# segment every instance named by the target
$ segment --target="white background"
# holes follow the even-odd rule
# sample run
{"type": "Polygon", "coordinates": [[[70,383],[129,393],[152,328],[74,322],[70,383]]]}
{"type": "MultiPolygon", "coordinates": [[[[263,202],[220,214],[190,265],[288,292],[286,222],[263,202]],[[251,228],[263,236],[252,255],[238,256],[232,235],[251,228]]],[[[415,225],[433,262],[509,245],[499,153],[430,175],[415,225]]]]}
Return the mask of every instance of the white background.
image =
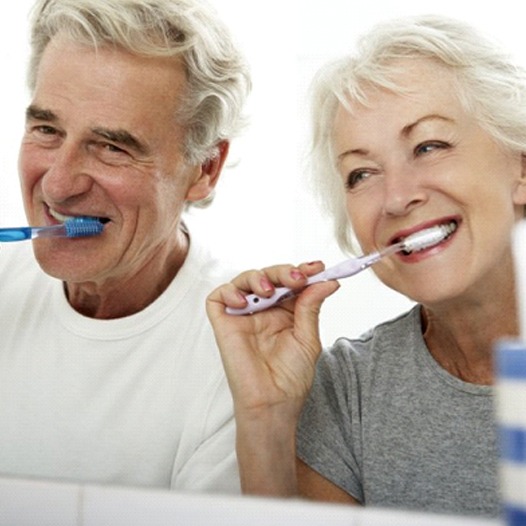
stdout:
{"type": "MultiPolygon", "coordinates": [[[[229,25],[251,64],[254,86],[248,109],[251,122],[242,139],[234,143],[230,160],[231,167],[224,172],[216,200],[210,209],[194,213],[190,220],[215,250],[239,268],[259,267],[280,262],[298,262],[322,259],[330,265],[338,262],[344,257],[334,243],[328,222],[320,213],[309,192],[302,164],[306,130],[305,94],[310,78],[319,65],[352,49],[355,38],[379,21],[408,14],[441,13],[463,19],[495,36],[518,55],[526,53],[526,43],[521,3],[514,0],[479,3],[448,0],[432,3],[410,0],[370,0],[363,2],[344,0],[267,0],[263,2],[232,0],[211,0],[229,25]]],[[[17,226],[25,223],[17,181],[17,154],[28,96],[25,86],[25,70],[28,53],[27,16],[33,0],[18,0],[11,3],[0,20],[0,61],[2,72],[0,146],[0,176],[3,183],[0,193],[0,226],[17,226]]],[[[327,344],[340,335],[355,336],[375,324],[404,310],[411,303],[382,285],[368,272],[344,282],[341,290],[326,302],[322,316],[322,339],[327,344]]]]}

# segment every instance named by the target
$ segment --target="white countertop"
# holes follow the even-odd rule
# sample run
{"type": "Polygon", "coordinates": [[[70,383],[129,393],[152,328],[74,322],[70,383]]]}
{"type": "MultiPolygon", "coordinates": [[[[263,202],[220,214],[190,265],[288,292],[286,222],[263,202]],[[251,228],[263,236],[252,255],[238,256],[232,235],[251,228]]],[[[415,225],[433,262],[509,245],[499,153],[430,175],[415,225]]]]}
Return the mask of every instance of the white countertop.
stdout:
{"type": "Polygon", "coordinates": [[[317,526],[324,524],[335,526],[503,526],[503,522],[497,520],[417,513],[314,503],[297,500],[284,500],[259,498],[187,494],[163,491],[66,484],[51,482],[0,478],[0,526],[177,526],[181,525],[234,526],[317,526]]]}

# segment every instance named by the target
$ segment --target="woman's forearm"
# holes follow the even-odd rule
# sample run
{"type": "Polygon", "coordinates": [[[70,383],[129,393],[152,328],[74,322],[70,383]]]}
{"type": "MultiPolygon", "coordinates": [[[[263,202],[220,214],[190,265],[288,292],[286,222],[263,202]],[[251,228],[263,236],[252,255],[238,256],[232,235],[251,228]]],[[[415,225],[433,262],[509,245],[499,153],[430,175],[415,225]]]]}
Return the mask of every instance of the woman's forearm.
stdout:
{"type": "Polygon", "coordinates": [[[289,497],[298,495],[295,448],[295,419],[285,419],[281,416],[264,416],[247,418],[237,417],[237,454],[240,473],[242,493],[272,497],[289,497]]]}

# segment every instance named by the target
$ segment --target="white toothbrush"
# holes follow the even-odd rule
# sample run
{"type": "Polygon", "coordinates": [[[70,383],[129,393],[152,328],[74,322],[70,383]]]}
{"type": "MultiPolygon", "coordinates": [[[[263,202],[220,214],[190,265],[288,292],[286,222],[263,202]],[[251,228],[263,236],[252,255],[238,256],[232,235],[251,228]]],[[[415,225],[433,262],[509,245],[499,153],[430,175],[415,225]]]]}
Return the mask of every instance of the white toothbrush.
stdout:
{"type": "MultiPolygon", "coordinates": [[[[410,252],[422,250],[439,243],[451,234],[456,227],[453,222],[449,224],[439,225],[414,233],[402,241],[370,254],[346,260],[307,279],[307,286],[319,282],[340,279],[352,276],[366,269],[384,257],[403,250],[410,252]]],[[[267,298],[252,294],[246,296],[247,306],[239,309],[227,307],[226,312],[233,315],[245,315],[265,310],[299,293],[286,287],[277,287],[273,295],[267,298]]]]}

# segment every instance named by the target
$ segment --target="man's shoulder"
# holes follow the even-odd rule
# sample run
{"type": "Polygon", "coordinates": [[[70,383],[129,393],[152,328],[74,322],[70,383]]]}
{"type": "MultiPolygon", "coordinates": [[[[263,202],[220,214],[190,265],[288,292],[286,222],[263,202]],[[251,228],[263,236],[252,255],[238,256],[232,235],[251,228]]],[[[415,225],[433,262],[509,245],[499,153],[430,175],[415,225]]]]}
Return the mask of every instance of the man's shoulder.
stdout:
{"type": "Polygon", "coordinates": [[[192,280],[206,283],[213,288],[231,280],[242,271],[231,262],[226,259],[213,253],[201,240],[198,236],[190,236],[190,247],[185,261],[180,272],[181,277],[191,277],[192,280]]]}

